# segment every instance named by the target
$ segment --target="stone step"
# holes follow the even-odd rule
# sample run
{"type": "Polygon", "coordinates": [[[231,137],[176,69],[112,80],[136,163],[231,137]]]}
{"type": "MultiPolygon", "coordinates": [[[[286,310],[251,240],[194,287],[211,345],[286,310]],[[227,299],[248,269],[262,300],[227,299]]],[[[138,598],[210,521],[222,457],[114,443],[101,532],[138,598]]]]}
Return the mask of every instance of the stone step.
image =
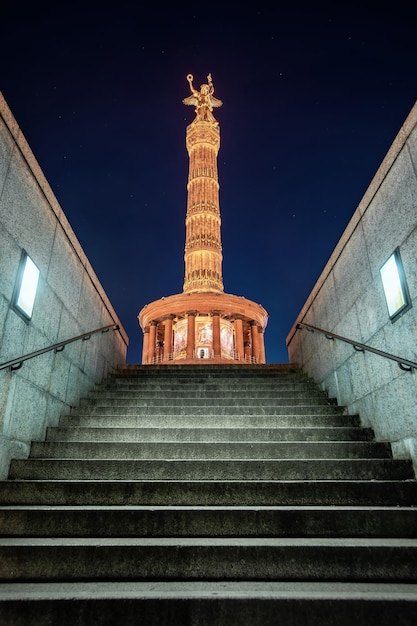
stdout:
{"type": "Polygon", "coordinates": [[[182,388],[192,390],[193,388],[212,390],[225,388],[234,390],[238,388],[253,389],[264,389],[277,390],[286,389],[290,390],[305,389],[310,389],[318,393],[325,393],[321,388],[316,385],[312,380],[298,376],[291,375],[277,378],[255,377],[233,378],[220,376],[216,378],[199,376],[197,377],[165,377],[161,376],[148,378],[144,377],[122,377],[112,376],[101,383],[95,388],[100,389],[147,389],[156,389],[159,387],[166,389],[173,388],[178,389],[182,388]]]}
{"type": "Polygon", "coordinates": [[[215,441],[220,442],[228,441],[267,442],[282,441],[371,441],[374,435],[372,429],[368,428],[348,427],[296,427],[278,428],[197,428],[145,428],[76,428],[50,427],[47,431],[47,441],[110,441],[114,442],[153,441],[215,441]]]}
{"type": "Polygon", "coordinates": [[[100,412],[117,407],[118,411],[131,410],[138,411],[155,407],[158,412],[166,408],[170,410],[174,409],[183,411],[187,407],[194,408],[198,405],[200,411],[203,407],[211,409],[220,407],[224,410],[247,407],[254,407],[258,411],[264,408],[276,410],[282,406],[286,412],[296,411],[300,407],[302,412],[309,410],[317,411],[323,408],[338,413],[343,410],[326,399],[319,397],[315,398],[307,397],[288,397],[280,399],[262,397],[258,398],[249,397],[241,398],[233,398],[229,396],[222,398],[196,397],[183,397],[169,393],[165,399],[155,395],[146,398],[142,397],[131,398],[121,397],[100,397],[100,399],[92,399],[88,402],[81,402],[80,406],[84,412],[100,412]]]}
{"type": "Polygon", "coordinates": [[[165,389],[172,387],[178,389],[182,388],[187,389],[235,389],[239,388],[244,389],[282,389],[286,388],[291,389],[310,389],[322,393],[324,392],[311,380],[294,375],[290,375],[279,377],[259,377],[252,376],[238,377],[201,375],[195,376],[178,376],[172,375],[167,377],[161,376],[146,377],[142,376],[136,377],[120,377],[114,376],[100,383],[96,388],[158,388],[159,386],[165,389]]]}
{"type": "MultiPolygon", "coordinates": [[[[253,404],[282,404],[286,405],[299,404],[329,404],[336,406],[335,402],[322,393],[312,393],[307,390],[274,392],[270,391],[265,392],[257,388],[250,392],[246,390],[244,399],[253,404]]],[[[209,391],[204,389],[199,391],[194,390],[176,389],[168,389],[164,391],[168,399],[172,399],[176,403],[184,402],[190,404],[194,404],[202,402],[206,403],[224,404],[229,405],[242,401],[242,390],[238,388],[234,391],[217,390],[209,391]]],[[[81,399],[80,406],[94,403],[113,404],[120,401],[122,405],[129,404],[139,404],[153,400],[161,403],[161,396],[158,390],[145,389],[135,391],[123,390],[118,392],[117,390],[93,391],[85,398],[81,399]]]]}
{"type": "Polygon", "coordinates": [[[271,506],[267,507],[223,506],[192,507],[188,506],[129,506],[68,506],[54,507],[37,505],[24,507],[10,506],[0,506],[0,532],[3,537],[210,537],[380,537],[417,538],[417,509],[410,507],[356,507],[353,511],[348,507],[296,507],[271,506]]]}
{"type": "Polygon", "coordinates": [[[257,383],[262,384],[269,384],[273,383],[277,384],[296,383],[302,385],[315,384],[310,379],[291,373],[264,375],[261,373],[247,372],[233,373],[235,374],[216,372],[171,372],[150,375],[146,373],[122,375],[117,374],[106,380],[101,383],[102,385],[111,384],[124,384],[161,383],[186,384],[190,383],[201,384],[223,384],[225,383],[245,385],[252,385],[257,383]]]}
{"type": "Polygon", "coordinates": [[[414,478],[411,460],[387,459],[351,459],[336,460],[332,459],[286,460],[123,460],[51,459],[15,459],[11,461],[9,479],[105,480],[269,480],[348,480],[402,480],[414,478]]]}
{"type": "Polygon", "coordinates": [[[391,444],[365,441],[359,442],[305,442],[223,442],[111,442],[48,442],[33,442],[31,446],[30,458],[78,459],[138,459],[159,460],[182,459],[188,460],[219,459],[223,460],[238,459],[346,459],[391,458],[391,444]]]}
{"type": "Polygon", "coordinates": [[[153,480],[137,481],[125,480],[121,481],[101,480],[18,480],[0,481],[0,501],[4,505],[66,505],[121,506],[144,505],[160,506],[165,505],[205,506],[213,505],[270,506],[383,506],[417,507],[417,482],[413,480],[344,480],[264,481],[254,480],[250,481],[232,480],[217,481],[213,480],[171,480],[161,481],[153,480]]]}
{"type": "Polygon", "coordinates": [[[263,405],[239,403],[227,405],[207,403],[195,404],[170,403],[150,402],[148,404],[121,406],[116,403],[112,406],[103,404],[96,404],[71,410],[71,414],[92,415],[149,415],[153,416],[164,415],[184,416],[182,415],[199,416],[210,415],[214,416],[231,417],[243,415],[265,415],[278,416],[282,415],[305,416],[330,415],[342,415],[342,409],[328,404],[318,405],[309,404],[305,405],[263,405]]]}
{"type": "Polygon", "coordinates": [[[0,581],[66,581],[145,580],[152,581],[211,580],[236,581],[240,580],[289,581],[359,581],[417,583],[417,539],[397,538],[245,538],[101,538],[0,538],[0,581]]]}
{"type": "Polygon", "coordinates": [[[233,376],[257,376],[264,377],[268,375],[277,376],[293,375],[300,371],[295,364],[292,368],[278,370],[274,368],[266,369],[257,364],[251,364],[235,361],[224,362],[223,364],[206,361],[194,364],[184,363],[180,365],[178,360],[173,364],[162,363],[162,364],[141,366],[130,369],[124,366],[117,368],[114,372],[116,376],[142,376],[149,377],[154,375],[158,376],[171,375],[178,376],[185,375],[198,376],[217,375],[224,376],[228,375],[233,376]],[[256,368],[259,368],[258,372],[256,368]]]}
{"type": "Polygon", "coordinates": [[[139,413],[149,413],[153,414],[166,413],[190,413],[197,416],[208,412],[216,415],[266,413],[272,415],[282,415],[297,414],[301,415],[316,414],[342,413],[342,408],[327,402],[313,402],[304,400],[298,404],[295,398],[293,402],[288,400],[286,405],[272,401],[247,399],[238,402],[229,399],[221,403],[218,398],[216,402],[202,399],[198,402],[195,397],[190,399],[169,397],[165,399],[158,398],[138,401],[118,399],[90,403],[72,411],[76,413],[79,412],[85,414],[96,414],[107,415],[116,412],[128,415],[139,413]]]}
{"type": "Polygon", "coordinates": [[[186,371],[174,370],[168,370],[157,372],[141,372],[122,374],[116,373],[102,383],[104,384],[115,381],[134,381],[138,382],[145,381],[170,381],[175,382],[190,381],[194,381],[198,383],[225,381],[241,381],[242,383],[254,381],[267,382],[285,382],[298,381],[303,384],[314,383],[311,379],[293,372],[272,372],[268,373],[251,370],[242,370],[232,371],[222,370],[215,371],[203,368],[195,370],[191,369],[186,371]]]}
{"type": "Polygon", "coordinates": [[[288,626],[351,626],[355,624],[412,626],[417,610],[417,585],[412,583],[328,582],[278,582],[272,581],[198,582],[140,582],[122,581],[124,582],[14,583],[0,585],[1,612],[6,626],[40,626],[40,614],[43,624],[58,624],[62,626],[72,626],[84,623],[106,625],[122,624],[126,626],[135,626],[139,615],[141,626],[171,625],[228,626],[264,626],[279,623],[288,626]]]}
{"type": "Polygon", "coordinates": [[[103,393],[138,394],[151,393],[164,395],[168,393],[199,395],[228,394],[232,396],[238,396],[244,389],[244,394],[259,396],[264,395],[271,395],[275,397],[286,395],[308,394],[314,397],[319,396],[328,398],[328,394],[313,385],[296,382],[282,382],[278,384],[271,382],[254,381],[250,382],[241,381],[237,382],[221,381],[214,383],[196,383],[192,381],[185,381],[180,383],[156,381],[138,383],[123,381],[117,383],[113,381],[107,384],[99,386],[89,392],[92,397],[103,393]]]}
{"type": "Polygon", "coordinates": [[[295,364],[279,364],[279,366],[268,364],[267,366],[259,364],[253,365],[234,362],[229,364],[225,362],[221,365],[205,361],[204,365],[197,363],[193,365],[185,364],[180,365],[179,360],[174,364],[165,364],[162,366],[147,365],[138,367],[133,364],[124,365],[114,371],[114,376],[119,377],[144,376],[149,377],[154,376],[173,375],[209,375],[216,374],[266,377],[270,375],[274,377],[287,376],[298,376],[303,378],[307,378],[301,369],[295,364]]]}
{"type": "Polygon", "coordinates": [[[133,365],[123,366],[115,371],[115,376],[120,377],[127,377],[150,378],[154,376],[162,377],[167,376],[203,377],[216,376],[224,377],[229,376],[234,377],[236,376],[254,378],[265,378],[269,376],[278,378],[287,376],[300,377],[304,378],[299,368],[295,365],[286,363],[278,365],[254,365],[235,362],[234,363],[217,365],[208,363],[207,362],[203,365],[196,364],[190,365],[180,365],[177,363],[174,365],[133,365]]]}
{"type": "Polygon", "coordinates": [[[154,415],[150,414],[120,415],[114,413],[105,415],[91,414],[84,414],[80,412],[60,417],[60,426],[62,427],[121,428],[161,427],[192,428],[197,427],[202,428],[253,428],[298,427],[302,426],[313,427],[355,427],[359,425],[359,417],[340,414],[313,414],[298,416],[290,415],[244,414],[227,415],[193,414],[168,414],[167,412],[154,415]]]}

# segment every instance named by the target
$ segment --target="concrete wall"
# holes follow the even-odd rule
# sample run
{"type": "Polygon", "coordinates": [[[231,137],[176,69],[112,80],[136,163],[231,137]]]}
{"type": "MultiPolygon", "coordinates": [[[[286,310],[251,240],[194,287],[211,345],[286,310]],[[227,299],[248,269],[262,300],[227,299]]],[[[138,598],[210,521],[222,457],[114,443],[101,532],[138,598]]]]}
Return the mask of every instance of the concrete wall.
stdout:
{"type": "MultiPolygon", "coordinates": [[[[0,93],[0,364],[33,351],[112,323],[121,325],[111,305],[7,105],[0,93]],[[12,307],[12,298],[23,249],[27,252],[40,270],[40,278],[32,318],[28,323],[12,307]]],[[[89,340],[73,343],[59,353],[51,352],[28,361],[16,372],[0,370],[0,478],[7,475],[10,458],[27,456],[31,440],[44,438],[46,427],[57,423],[60,415],[67,413],[94,384],[100,381],[116,366],[125,362],[128,337],[122,329],[95,335],[89,340]]]]}
{"type": "Polygon", "coordinates": [[[417,103],[413,108],[381,165],[290,332],[287,341],[290,362],[299,364],[308,376],[315,380],[353,414],[359,414],[364,425],[370,425],[374,428],[377,439],[391,442],[394,456],[412,458],[417,469],[417,371],[410,373],[402,371],[396,363],[370,353],[358,353],[348,344],[328,340],[321,335],[303,330],[296,330],[297,323],[302,321],[412,361],[417,360],[417,103]],[[393,322],[389,318],[380,277],[380,268],[398,246],[400,252],[413,307],[393,322]]]}

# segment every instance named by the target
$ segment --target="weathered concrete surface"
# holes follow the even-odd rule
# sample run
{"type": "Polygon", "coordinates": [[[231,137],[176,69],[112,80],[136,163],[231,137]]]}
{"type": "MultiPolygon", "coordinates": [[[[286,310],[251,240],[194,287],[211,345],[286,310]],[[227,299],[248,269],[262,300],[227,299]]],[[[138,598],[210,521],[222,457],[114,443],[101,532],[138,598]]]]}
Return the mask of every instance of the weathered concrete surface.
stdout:
{"type": "Polygon", "coordinates": [[[9,108],[0,93],[0,364],[55,343],[110,324],[119,324],[120,331],[94,336],[88,341],[71,344],[59,353],[50,352],[24,364],[20,370],[13,373],[6,370],[0,371],[0,477],[7,476],[10,459],[27,455],[30,441],[44,437],[47,426],[56,424],[60,415],[69,411],[90,388],[103,379],[111,370],[126,361],[127,337],[103,289],[9,108]],[[13,308],[13,295],[23,249],[41,270],[32,319],[28,323],[13,308]]]}
{"type": "Polygon", "coordinates": [[[363,424],[372,426],[378,439],[390,442],[396,457],[412,458],[417,468],[417,377],[400,369],[396,363],[374,354],[356,352],[352,346],[338,341],[329,341],[322,335],[297,329],[297,323],[304,322],[411,361],[417,362],[416,327],[417,323],[417,105],[416,103],[399,132],[289,333],[287,340],[290,361],[297,364],[352,414],[360,414],[363,424]],[[393,322],[389,318],[380,276],[380,268],[397,247],[399,248],[410,295],[412,307],[393,322]]]}

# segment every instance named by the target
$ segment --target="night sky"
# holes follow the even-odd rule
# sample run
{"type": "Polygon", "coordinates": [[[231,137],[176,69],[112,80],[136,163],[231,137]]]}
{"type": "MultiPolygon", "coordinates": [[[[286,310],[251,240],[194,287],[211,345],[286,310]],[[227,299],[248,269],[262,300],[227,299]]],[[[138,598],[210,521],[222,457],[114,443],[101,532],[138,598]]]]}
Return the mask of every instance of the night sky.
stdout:
{"type": "Polygon", "coordinates": [[[141,361],[142,334],[135,316],[146,303],[182,291],[188,157],[185,146],[185,129],[194,117],[193,108],[181,104],[189,92],[186,74],[193,73],[198,88],[211,71],[216,95],[224,104],[214,112],[220,124],[221,144],[218,158],[222,223],[224,291],[246,297],[263,305],[270,315],[265,337],[267,362],[288,362],[285,338],[391,144],[417,98],[417,36],[412,1],[373,5],[372,11],[366,3],[289,3],[295,8],[278,8],[282,3],[236,3],[225,9],[221,3],[172,3],[159,10],[160,3],[64,3],[21,2],[17,0],[0,14],[0,88],[129,336],[128,363],[141,361]]]}

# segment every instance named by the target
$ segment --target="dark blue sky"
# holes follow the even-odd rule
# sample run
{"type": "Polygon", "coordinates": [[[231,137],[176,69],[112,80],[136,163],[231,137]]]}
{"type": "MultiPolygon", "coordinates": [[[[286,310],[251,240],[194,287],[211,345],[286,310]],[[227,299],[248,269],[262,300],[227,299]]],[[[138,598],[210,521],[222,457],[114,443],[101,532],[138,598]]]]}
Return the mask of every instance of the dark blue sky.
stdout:
{"type": "Polygon", "coordinates": [[[181,103],[189,93],[186,75],[193,72],[197,86],[212,72],[216,96],[225,103],[216,112],[221,131],[219,169],[225,292],[245,296],[263,305],[271,315],[265,337],[268,362],[287,362],[285,337],[416,99],[417,40],[412,2],[401,1],[367,9],[367,3],[294,3],[294,9],[261,2],[226,9],[215,3],[172,3],[163,9],[149,8],[153,3],[95,3],[44,4],[18,1],[2,11],[0,22],[0,90],[4,95],[129,336],[128,362],[140,362],[142,338],[135,316],[147,302],[182,291],[188,157],[185,146],[185,127],[193,118],[193,110],[181,103]]]}

